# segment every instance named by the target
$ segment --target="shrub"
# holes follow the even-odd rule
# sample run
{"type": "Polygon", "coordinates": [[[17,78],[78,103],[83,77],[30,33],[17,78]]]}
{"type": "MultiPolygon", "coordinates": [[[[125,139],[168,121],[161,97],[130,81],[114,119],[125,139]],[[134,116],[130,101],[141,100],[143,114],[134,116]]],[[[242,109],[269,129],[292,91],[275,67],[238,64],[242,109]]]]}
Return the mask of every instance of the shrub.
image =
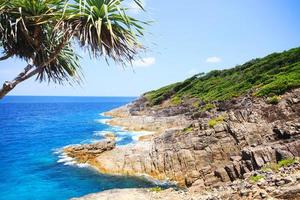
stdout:
{"type": "Polygon", "coordinates": [[[179,105],[183,102],[182,101],[180,97],[174,97],[171,99],[171,103],[174,105],[179,105]]]}

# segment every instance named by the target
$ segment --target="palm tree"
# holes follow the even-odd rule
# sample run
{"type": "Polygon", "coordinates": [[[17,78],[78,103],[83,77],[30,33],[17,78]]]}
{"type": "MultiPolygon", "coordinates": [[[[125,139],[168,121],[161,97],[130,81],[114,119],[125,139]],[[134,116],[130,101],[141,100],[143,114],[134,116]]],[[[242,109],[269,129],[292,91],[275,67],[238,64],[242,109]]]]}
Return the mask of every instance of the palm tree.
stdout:
{"type": "MultiPolygon", "coordinates": [[[[67,0],[0,0],[0,45],[3,51],[3,55],[0,60],[4,60],[13,57],[21,59],[27,62],[27,66],[24,69],[14,80],[5,82],[0,90],[0,99],[8,93],[20,83],[34,76],[40,81],[47,81],[62,84],[66,82],[73,83],[79,83],[81,75],[79,61],[79,57],[74,50],[74,45],[78,44],[82,48],[87,50],[92,58],[96,58],[103,56],[106,60],[110,58],[117,63],[124,65],[132,62],[143,48],[138,39],[143,35],[143,25],[148,23],[136,19],[128,15],[128,8],[124,4],[124,0],[75,0],[71,1],[67,0]]],[[[143,10],[142,3],[138,0],[133,1],[143,10]]]]}

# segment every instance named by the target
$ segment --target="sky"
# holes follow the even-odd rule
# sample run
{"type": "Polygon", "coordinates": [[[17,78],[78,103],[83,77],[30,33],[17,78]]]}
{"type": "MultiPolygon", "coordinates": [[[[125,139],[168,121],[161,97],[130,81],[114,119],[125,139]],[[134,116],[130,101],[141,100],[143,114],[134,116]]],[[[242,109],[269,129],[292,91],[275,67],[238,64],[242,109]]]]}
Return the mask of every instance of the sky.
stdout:
{"type": "MultiPolygon", "coordinates": [[[[123,68],[113,64],[108,66],[103,59],[98,60],[90,59],[87,53],[82,51],[77,52],[82,56],[81,63],[85,77],[82,85],[73,87],[37,82],[33,78],[22,83],[13,90],[10,95],[60,96],[138,96],[147,91],[159,88],[165,85],[183,80],[197,73],[218,69],[230,68],[243,63],[253,58],[262,57],[274,52],[279,52],[300,46],[300,0],[183,0],[146,0],[144,3],[147,13],[142,12],[130,3],[132,7],[130,14],[137,18],[146,18],[154,22],[146,28],[146,33],[143,42],[148,51],[140,55],[141,59],[134,62],[132,67],[123,68]]],[[[0,62],[0,84],[6,80],[12,79],[27,65],[22,61],[12,59],[0,62]]]]}

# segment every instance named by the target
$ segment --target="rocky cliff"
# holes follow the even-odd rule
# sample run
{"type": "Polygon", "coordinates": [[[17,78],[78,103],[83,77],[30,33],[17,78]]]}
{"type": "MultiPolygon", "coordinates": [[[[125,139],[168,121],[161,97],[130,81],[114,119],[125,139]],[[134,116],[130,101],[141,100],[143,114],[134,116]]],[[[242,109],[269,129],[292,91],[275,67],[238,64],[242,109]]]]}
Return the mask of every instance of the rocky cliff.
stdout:
{"type": "MultiPolygon", "coordinates": [[[[74,158],[79,162],[86,162],[96,167],[100,172],[105,173],[124,175],[147,175],[156,179],[174,181],[179,185],[189,188],[190,192],[200,193],[216,188],[225,188],[233,182],[243,180],[255,175],[256,171],[269,165],[277,166],[279,161],[296,160],[300,155],[300,90],[299,86],[300,74],[300,50],[296,49],[289,52],[274,56],[269,56],[261,60],[256,60],[235,69],[228,74],[224,72],[204,78],[188,80],[188,84],[184,83],[172,85],[144,95],[133,103],[107,113],[114,118],[107,123],[124,127],[129,130],[144,130],[154,132],[151,136],[140,138],[140,142],[129,146],[115,147],[113,141],[100,144],[100,153],[92,146],[71,147],[65,150],[68,155],[74,158]],[[251,70],[259,72],[266,68],[266,77],[259,86],[250,76],[247,87],[237,95],[229,96],[219,91],[211,81],[217,82],[224,79],[229,80],[233,74],[247,73],[251,70]],[[191,92],[190,88],[198,85],[205,92],[205,81],[210,84],[211,92],[221,97],[214,101],[204,101],[200,97],[186,96],[178,98],[178,94],[191,95],[186,91],[191,92]],[[275,60],[273,64],[278,67],[278,72],[281,76],[274,79],[274,70],[270,70],[268,63],[271,58],[275,60]],[[279,81],[283,76],[294,84],[286,83],[286,87],[279,81]],[[270,93],[264,96],[258,95],[266,87],[270,93]],[[109,146],[104,149],[103,144],[109,146]],[[255,83],[249,88],[251,82],[255,83]]],[[[295,188],[290,196],[286,195],[282,196],[271,191],[267,191],[266,197],[292,199],[299,193],[299,178],[286,183],[295,188]]],[[[207,98],[213,94],[208,93],[201,97],[207,98]]],[[[251,199],[250,193],[244,197],[251,199]]],[[[296,167],[296,175],[299,171],[299,167],[296,167]]],[[[244,196],[239,193],[239,197],[244,196]]]]}
{"type": "MultiPolygon", "coordinates": [[[[145,174],[158,179],[174,181],[180,185],[189,187],[191,191],[200,191],[219,186],[223,183],[245,178],[249,172],[259,169],[268,163],[275,163],[283,159],[300,157],[300,89],[295,89],[279,97],[279,103],[271,104],[262,98],[255,98],[248,95],[236,98],[227,102],[223,102],[210,111],[197,111],[188,104],[184,106],[186,110],[180,112],[180,118],[174,118],[167,109],[176,109],[167,107],[162,109],[146,111],[147,107],[139,111],[141,104],[140,100],[125,107],[128,113],[132,113],[118,122],[123,125],[124,121],[139,120],[144,120],[143,130],[153,130],[153,121],[148,121],[149,116],[161,118],[161,126],[166,129],[158,133],[151,140],[128,146],[113,148],[109,142],[109,146],[104,152],[101,144],[101,152],[95,153],[95,148],[85,146],[65,150],[69,155],[77,158],[79,162],[88,162],[96,167],[103,173],[130,175],[140,175],[145,174]],[[176,120],[186,119],[184,125],[176,120]],[[170,129],[168,123],[172,125],[170,129]],[[174,128],[175,123],[178,127],[174,128]],[[160,113],[169,113],[164,115],[160,113]]],[[[121,110],[116,110],[109,113],[113,115],[121,110]]]]}

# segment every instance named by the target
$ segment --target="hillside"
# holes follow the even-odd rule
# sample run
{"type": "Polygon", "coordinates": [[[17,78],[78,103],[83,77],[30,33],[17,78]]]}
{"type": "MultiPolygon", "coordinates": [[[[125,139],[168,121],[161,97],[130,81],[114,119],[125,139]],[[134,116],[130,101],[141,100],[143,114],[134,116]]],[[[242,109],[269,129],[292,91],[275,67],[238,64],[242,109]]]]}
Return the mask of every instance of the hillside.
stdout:
{"type": "Polygon", "coordinates": [[[280,53],[275,53],[263,58],[253,60],[235,68],[196,75],[182,82],[173,84],[145,94],[140,98],[131,103],[103,114],[112,118],[105,122],[112,126],[122,127],[126,130],[137,132],[142,131],[137,135],[136,142],[130,145],[118,146],[114,140],[108,139],[95,144],[83,144],[79,146],[70,146],[64,149],[65,154],[79,163],[88,163],[100,172],[105,174],[133,176],[147,175],[155,180],[170,181],[187,190],[184,194],[182,190],[174,191],[169,189],[157,188],[134,190],[114,190],[85,197],[81,199],[106,199],[117,195],[131,199],[156,199],[170,200],[183,199],[189,200],[233,199],[241,200],[258,199],[287,199],[291,200],[300,199],[300,56],[300,47],[280,53]],[[158,198],[152,198],[155,191],[158,198]],[[136,196],[127,197],[127,194],[136,196]]]}
{"type": "Polygon", "coordinates": [[[203,101],[208,102],[216,100],[225,100],[242,95],[250,91],[256,96],[270,96],[279,95],[289,90],[300,86],[300,47],[279,53],[274,53],[262,58],[257,58],[243,64],[230,69],[212,71],[206,74],[198,74],[182,82],[180,82],[166,86],[157,90],[151,91],[144,95],[149,101],[151,105],[157,105],[168,99],[175,104],[179,104],[184,97],[191,98],[198,98],[203,101]]]}

